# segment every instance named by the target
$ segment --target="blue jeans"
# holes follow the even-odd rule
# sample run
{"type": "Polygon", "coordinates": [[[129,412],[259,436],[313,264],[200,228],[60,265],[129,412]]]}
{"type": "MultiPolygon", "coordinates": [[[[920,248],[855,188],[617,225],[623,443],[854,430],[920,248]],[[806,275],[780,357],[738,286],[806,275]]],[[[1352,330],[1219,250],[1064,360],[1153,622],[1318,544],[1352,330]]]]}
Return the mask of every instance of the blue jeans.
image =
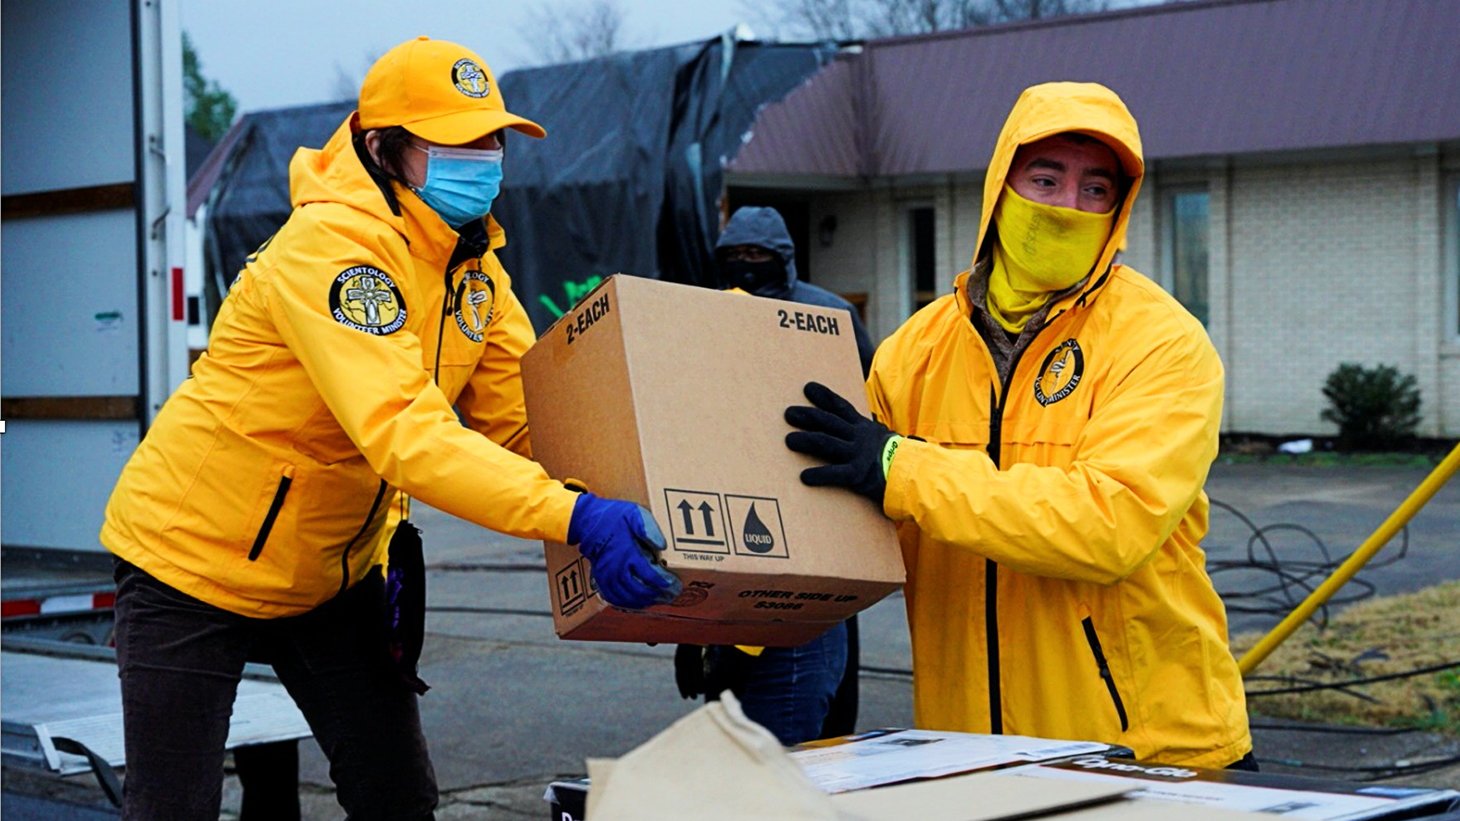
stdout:
{"type": "Polygon", "coordinates": [[[710,646],[707,667],[728,664],[741,668],[731,678],[730,689],[740,702],[746,715],[772,732],[783,745],[790,746],[821,738],[823,724],[843,675],[847,659],[847,628],[843,621],[819,637],[803,645],[789,648],[769,647],[759,657],[751,657],[733,647],[710,646]]]}
{"type": "Polygon", "coordinates": [[[298,706],[328,759],[339,802],[350,819],[432,819],[438,789],[421,730],[416,695],[402,684],[387,651],[384,616],[384,582],[378,569],[336,598],[301,616],[275,619],[252,619],[211,606],[168,586],[125,561],[117,561],[116,638],[122,693],[126,755],[123,819],[217,820],[219,814],[226,738],[236,690],[247,659],[267,660],[298,706]]]}

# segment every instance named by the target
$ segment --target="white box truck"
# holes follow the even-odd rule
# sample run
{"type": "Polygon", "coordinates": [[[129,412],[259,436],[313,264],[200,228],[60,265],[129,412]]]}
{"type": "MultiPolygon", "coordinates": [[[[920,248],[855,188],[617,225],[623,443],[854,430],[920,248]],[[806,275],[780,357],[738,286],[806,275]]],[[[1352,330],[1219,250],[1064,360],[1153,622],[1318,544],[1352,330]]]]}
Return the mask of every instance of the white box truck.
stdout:
{"type": "MultiPolygon", "coordinates": [[[[119,473],[164,402],[189,371],[187,296],[184,289],[185,155],[179,0],[6,0],[0,7],[0,193],[0,534],[4,645],[0,671],[4,708],[5,818],[112,817],[114,800],[80,799],[60,775],[91,770],[110,794],[118,786],[112,770],[122,762],[119,687],[110,638],[111,560],[97,540],[105,504],[119,473]]],[[[288,743],[309,732],[277,681],[245,681],[234,718],[249,714],[264,735],[230,737],[230,746],[288,743]]]]}
{"type": "Polygon", "coordinates": [[[0,536],[7,551],[101,552],[97,535],[105,502],[121,469],[165,399],[187,374],[185,295],[182,291],[185,169],[178,3],[153,0],[8,0],[2,5],[0,187],[4,194],[0,232],[0,399],[6,428],[0,442],[0,536]]]}

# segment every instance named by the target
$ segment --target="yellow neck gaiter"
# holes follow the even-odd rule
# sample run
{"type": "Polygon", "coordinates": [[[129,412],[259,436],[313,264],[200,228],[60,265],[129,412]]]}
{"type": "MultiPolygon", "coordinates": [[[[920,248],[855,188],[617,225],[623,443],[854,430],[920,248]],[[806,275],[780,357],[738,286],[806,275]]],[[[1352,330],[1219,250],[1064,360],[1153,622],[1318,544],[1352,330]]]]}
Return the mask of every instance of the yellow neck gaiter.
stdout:
{"type": "Polygon", "coordinates": [[[1013,333],[1021,332],[1029,318],[1055,294],[1071,287],[1087,276],[1103,251],[1109,237],[1116,209],[1100,214],[1037,203],[1022,197],[1006,184],[993,213],[996,235],[986,302],[989,312],[1001,326],[1013,333]]]}

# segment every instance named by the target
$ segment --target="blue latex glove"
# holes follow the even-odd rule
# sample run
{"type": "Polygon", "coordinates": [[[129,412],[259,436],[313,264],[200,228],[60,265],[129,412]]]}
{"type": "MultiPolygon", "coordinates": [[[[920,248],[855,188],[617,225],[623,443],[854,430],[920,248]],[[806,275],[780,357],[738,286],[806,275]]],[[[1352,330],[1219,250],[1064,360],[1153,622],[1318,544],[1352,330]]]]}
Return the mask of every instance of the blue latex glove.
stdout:
{"type": "Polygon", "coordinates": [[[610,605],[634,609],[671,601],[683,591],[680,580],[653,560],[666,546],[665,537],[648,510],[632,502],[602,498],[586,492],[577,499],[570,522],[568,538],[591,563],[591,575],[604,598],[610,605]]]}

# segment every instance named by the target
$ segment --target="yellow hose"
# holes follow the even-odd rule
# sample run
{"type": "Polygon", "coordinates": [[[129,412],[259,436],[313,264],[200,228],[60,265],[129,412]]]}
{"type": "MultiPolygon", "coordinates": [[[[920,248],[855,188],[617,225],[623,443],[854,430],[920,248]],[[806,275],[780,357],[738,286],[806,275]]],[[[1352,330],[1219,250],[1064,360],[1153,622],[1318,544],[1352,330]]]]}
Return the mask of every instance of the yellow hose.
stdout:
{"type": "Polygon", "coordinates": [[[1349,581],[1411,519],[1460,468],[1460,444],[1457,445],[1393,513],[1370,535],[1367,540],[1292,612],[1239,660],[1239,668],[1244,676],[1263,662],[1274,649],[1284,641],[1343,585],[1349,581]]]}

